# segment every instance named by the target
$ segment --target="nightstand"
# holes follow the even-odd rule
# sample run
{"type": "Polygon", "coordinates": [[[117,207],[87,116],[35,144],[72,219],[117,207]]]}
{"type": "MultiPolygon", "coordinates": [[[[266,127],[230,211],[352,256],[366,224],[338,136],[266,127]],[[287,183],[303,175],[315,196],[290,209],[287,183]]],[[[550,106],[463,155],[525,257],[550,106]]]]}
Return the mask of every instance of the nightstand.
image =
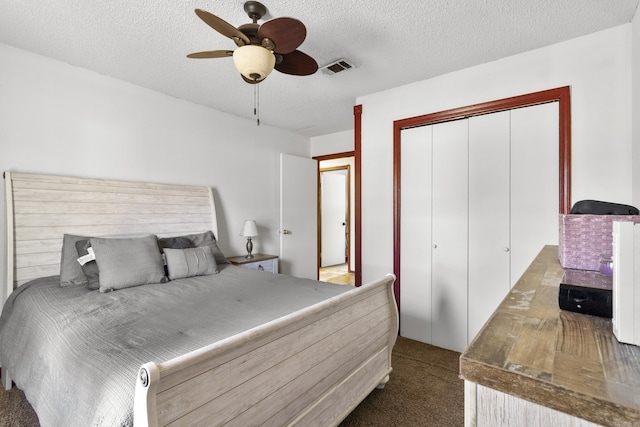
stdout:
{"type": "Polygon", "coordinates": [[[278,256],[258,253],[259,254],[254,254],[253,258],[245,258],[245,256],[239,256],[227,258],[228,261],[232,264],[240,267],[275,273],[278,273],[278,256]]]}

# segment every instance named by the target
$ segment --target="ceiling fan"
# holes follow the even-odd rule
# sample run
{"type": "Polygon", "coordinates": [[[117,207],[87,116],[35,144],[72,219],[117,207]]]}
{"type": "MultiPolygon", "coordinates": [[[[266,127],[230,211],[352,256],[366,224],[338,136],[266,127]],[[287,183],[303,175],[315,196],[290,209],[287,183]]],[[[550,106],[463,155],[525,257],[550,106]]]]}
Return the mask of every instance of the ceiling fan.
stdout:
{"type": "Polygon", "coordinates": [[[254,84],[259,83],[265,79],[274,68],[278,71],[286,74],[303,76],[310,75],[316,72],[318,68],[317,62],[310,56],[297,49],[306,38],[306,28],[302,22],[296,19],[285,17],[272,19],[262,24],[256,22],[266,14],[266,6],[256,1],[247,1],[244,5],[244,10],[253,22],[242,25],[237,28],[215,15],[201,9],[195,9],[196,15],[212,28],[221,34],[233,40],[238,47],[234,50],[217,50],[192,53],[186,57],[196,59],[233,57],[235,65],[242,77],[247,83],[254,84]]]}

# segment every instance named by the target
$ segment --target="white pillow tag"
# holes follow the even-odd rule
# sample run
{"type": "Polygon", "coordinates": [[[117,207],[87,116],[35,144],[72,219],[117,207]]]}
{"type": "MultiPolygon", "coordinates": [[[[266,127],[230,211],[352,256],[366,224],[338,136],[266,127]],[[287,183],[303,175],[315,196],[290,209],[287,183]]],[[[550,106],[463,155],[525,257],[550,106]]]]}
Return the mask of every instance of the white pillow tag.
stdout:
{"type": "Polygon", "coordinates": [[[95,255],[92,247],[87,248],[88,254],[78,258],[77,260],[81,266],[83,266],[87,263],[93,260],[95,260],[95,255]]]}

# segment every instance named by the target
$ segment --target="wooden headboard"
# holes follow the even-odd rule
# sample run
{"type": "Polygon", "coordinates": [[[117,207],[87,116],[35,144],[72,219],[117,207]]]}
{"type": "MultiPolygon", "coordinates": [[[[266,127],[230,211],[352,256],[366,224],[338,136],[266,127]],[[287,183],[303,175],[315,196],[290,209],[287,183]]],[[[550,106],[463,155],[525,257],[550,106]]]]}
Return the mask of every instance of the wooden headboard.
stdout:
{"type": "Polygon", "coordinates": [[[162,237],[196,233],[212,230],[218,239],[216,212],[211,188],[203,186],[173,185],[45,175],[5,172],[6,243],[5,252],[6,263],[3,302],[16,287],[31,279],[59,274],[62,243],[64,233],[88,236],[138,236],[154,234],[162,237]]]}

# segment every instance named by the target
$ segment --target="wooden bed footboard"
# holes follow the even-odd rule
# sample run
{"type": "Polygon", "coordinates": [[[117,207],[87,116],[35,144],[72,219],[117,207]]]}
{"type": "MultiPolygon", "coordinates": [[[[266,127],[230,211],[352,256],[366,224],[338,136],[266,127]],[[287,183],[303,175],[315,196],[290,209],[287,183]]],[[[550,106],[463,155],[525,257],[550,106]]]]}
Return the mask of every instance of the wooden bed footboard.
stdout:
{"type": "Polygon", "coordinates": [[[136,384],[134,416],[135,426],[196,425],[281,426],[285,425],[322,426],[338,425],[374,388],[387,383],[391,369],[391,354],[398,332],[398,315],[393,293],[394,275],[389,275],[384,278],[255,328],[161,364],[147,363],[141,367],[136,384]]]}

